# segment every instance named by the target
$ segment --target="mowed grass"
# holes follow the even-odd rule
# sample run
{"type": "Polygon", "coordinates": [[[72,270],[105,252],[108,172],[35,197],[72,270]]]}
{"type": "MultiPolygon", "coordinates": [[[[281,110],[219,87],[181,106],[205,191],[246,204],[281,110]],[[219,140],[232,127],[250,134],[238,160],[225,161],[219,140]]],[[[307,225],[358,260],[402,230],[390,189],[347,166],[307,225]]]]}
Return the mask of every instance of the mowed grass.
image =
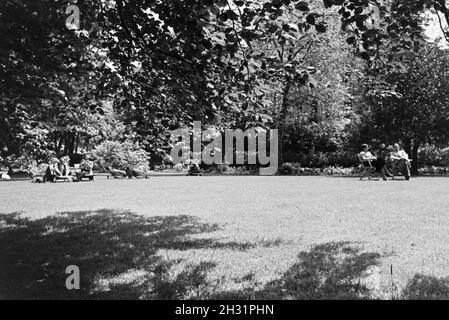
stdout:
{"type": "Polygon", "coordinates": [[[393,298],[434,297],[448,292],[445,277],[449,276],[449,178],[417,178],[410,181],[360,181],[356,178],[316,177],[216,177],[156,177],[145,180],[107,180],[101,178],[94,182],[45,184],[14,182],[0,183],[1,206],[0,227],[0,298],[144,298],[152,299],[253,298],[313,299],[330,298],[393,298]],[[79,265],[81,272],[81,291],[65,290],[65,266],[79,265]],[[428,293],[422,290],[423,283],[429,286],[428,293]]]}

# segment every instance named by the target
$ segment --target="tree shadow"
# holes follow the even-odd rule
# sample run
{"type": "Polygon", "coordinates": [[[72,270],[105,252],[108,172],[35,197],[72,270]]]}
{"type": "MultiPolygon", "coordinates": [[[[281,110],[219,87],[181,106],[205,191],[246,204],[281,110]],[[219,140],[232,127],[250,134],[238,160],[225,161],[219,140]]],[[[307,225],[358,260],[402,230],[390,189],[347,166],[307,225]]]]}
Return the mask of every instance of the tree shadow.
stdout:
{"type": "Polygon", "coordinates": [[[145,217],[124,211],[99,210],[90,212],[67,212],[36,220],[25,219],[19,214],[0,214],[0,299],[137,299],[141,298],[160,299],[170,299],[181,298],[187,290],[196,290],[199,295],[208,270],[215,266],[211,263],[201,263],[197,265],[189,265],[175,277],[167,277],[169,268],[173,261],[165,261],[158,253],[159,249],[189,250],[206,248],[219,249],[246,250],[256,246],[250,243],[223,242],[213,239],[197,239],[192,236],[219,230],[218,225],[201,223],[196,217],[188,216],[145,217]],[[65,272],[68,265],[75,265],[79,267],[81,275],[81,290],[67,290],[65,283],[68,276],[65,272]]]}
{"type": "Polygon", "coordinates": [[[268,283],[260,290],[253,291],[250,285],[244,290],[233,292],[220,293],[214,298],[221,299],[287,299],[292,300],[353,299],[371,299],[371,288],[367,287],[366,282],[370,267],[378,265],[380,256],[378,253],[362,253],[360,248],[349,242],[332,242],[313,247],[311,251],[299,253],[297,262],[284,273],[282,277],[268,283]]]}
{"type": "Polygon", "coordinates": [[[159,250],[170,249],[179,250],[212,249],[246,250],[259,246],[279,246],[278,240],[272,243],[222,242],[215,239],[194,236],[219,231],[219,225],[201,223],[197,218],[190,216],[145,217],[124,211],[100,210],[88,212],[67,212],[36,220],[25,219],[19,214],[0,215],[0,299],[364,299],[370,297],[370,291],[363,282],[369,268],[378,264],[379,253],[364,253],[352,243],[346,242],[328,243],[313,247],[310,251],[299,253],[297,262],[278,279],[261,286],[253,273],[236,280],[242,284],[243,289],[236,291],[223,291],[220,287],[220,279],[209,279],[208,274],[217,265],[208,261],[186,264],[176,274],[172,267],[180,264],[181,260],[168,260],[162,257],[159,250]],[[65,283],[68,276],[65,272],[68,265],[77,265],[81,273],[81,290],[67,290],[65,283]]]}
{"type": "Polygon", "coordinates": [[[429,276],[418,274],[416,274],[413,278],[409,280],[402,292],[401,299],[408,300],[449,300],[449,277],[438,278],[433,276],[429,276]]]}

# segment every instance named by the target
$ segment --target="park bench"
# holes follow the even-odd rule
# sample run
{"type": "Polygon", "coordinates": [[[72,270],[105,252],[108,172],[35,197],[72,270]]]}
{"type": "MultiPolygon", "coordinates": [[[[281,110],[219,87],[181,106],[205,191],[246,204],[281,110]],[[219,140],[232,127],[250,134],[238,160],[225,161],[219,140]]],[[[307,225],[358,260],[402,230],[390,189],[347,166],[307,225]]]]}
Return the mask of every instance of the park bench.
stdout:
{"type": "MultiPolygon", "coordinates": [[[[37,183],[43,183],[47,182],[46,179],[46,171],[43,166],[39,168],[30,172],[30,176],[32,180],[32,182],[37,183]]],[[[63,182],[71,182],[72,178],[72,176],[56,176],[54,182],[62,181],[63,182]]],[[[42,165],[45,166],[47,165],[42,165]]]]}
{"type": "Polygon", "coordinates": [[[55,182],[61,181],[64,182],[71,182],[71,177],[69,176],[56,176],[55,178],[55,182]]]}

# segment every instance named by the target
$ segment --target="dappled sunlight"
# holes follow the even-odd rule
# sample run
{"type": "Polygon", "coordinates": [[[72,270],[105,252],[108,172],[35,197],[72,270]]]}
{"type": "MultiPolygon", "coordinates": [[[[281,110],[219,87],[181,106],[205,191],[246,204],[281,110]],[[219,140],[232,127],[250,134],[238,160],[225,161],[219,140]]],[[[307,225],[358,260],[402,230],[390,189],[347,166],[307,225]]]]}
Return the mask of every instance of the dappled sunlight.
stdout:
{"type": "MultiPolygon", "coordinates": [[[[193,250],[197,249],[232,250],[245,250],[256,247],[255,244],[219,241],[212,238],[194,239],[194,235],[211,233],[219,229],[219,225],[201,223],[198,218],[187,216],[143,217],[130,212],[104,209],[96,211],[65,213],[59,214],[42,219],[32,220],[25,218],[18,214],[0,215],[0,241],[2,245],[0,249],[0,298],[40,298],[61,299],[84,298],[122,298],[126,299],[149,298],[173,298],[188,297],[191,293],[188,286],[178,284],[188,281],[189,276],[204,279],[203,269],[211,269],[216,265],[211,262],[202,262],[197,265],[188,264],[179,274],[168,277],[172,266],[181,262],[175,260],[167,261],[157,253],[166,250],[193,250]],[[81,290],[71,291],[65,289],[65,268],[70,265],[77,265],[81,271],[81,290]]],[[[268,243],[262,243],[257,245],[271,245],[268,243]]],[[[192,289],[199,290],[192,285],[192,289]]]]}
{"type": "Polygon", "coordinates": [[[369,287],[368,282],[372,276],[371,269],[380,263],[381,256],[377,253],[362,251],[359,244],[347,242],[333,242],[315,246],[309,251],[300,252],[295,263],[279,278],[272,281],[257,289],[257,280],[253,274],[248,274],[241,278],[241,282],[247,282],[244,290],[225,292],[220,293],[216,298],[243,299],[253,298],[258,299],[367,299],[373,297],[372,291],[377,288],[369,287]]]}

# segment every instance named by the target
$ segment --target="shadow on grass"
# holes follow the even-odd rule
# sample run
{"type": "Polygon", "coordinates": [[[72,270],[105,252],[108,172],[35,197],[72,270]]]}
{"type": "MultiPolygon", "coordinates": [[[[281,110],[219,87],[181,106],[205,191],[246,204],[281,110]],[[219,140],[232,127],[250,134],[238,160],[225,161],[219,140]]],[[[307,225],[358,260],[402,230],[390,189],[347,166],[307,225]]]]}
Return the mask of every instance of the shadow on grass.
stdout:
{"type": "Polygon", "coordinates": [[[158,253],[159,249],[189,250],[207,248],[246,250],[254,246],[249,243],[221,242],[211,239],[195,239],[194,235],[213,232],[219,229],[217,225],[205,224],[190,216],[144,217],[127,212],[110,210],[100,210],[91,212],[71,212],[59,214],[38,220],[30,220],[22,217],[18,214],[5,214],[0,216],[0,299],[137,299],[141,298],[156,299],[175,299],[185,297],[188,290],[200,295],[208,271],[214,267],[214,263],[206,262],[195,265],[188,265],[181,273],[174,277],[168,277],[170,267],[176,261],[165,261],[158,253]],[[79,267],[81,275],[81,289],[69,291],[65,286],[66,277],[65,270],[68,265],[75,265],[79,267]]]}
{"type": "MultiPolygon", "coordinates": [[[[334,242],[316,246],[311,251],[299,253],[297,262],[284,273],[282,277],[267,284],[260,290],[254,291],[250,285],[245,291],[222,293],[215,298],[222,299],[289,299],[304,300],[335,299],[371,299],[371,291],[367,288],[366,279],[370,267],[376,266],[379,262],[380,255],[376,253],[361,253],[358,247],[348,242],[334,242]]],[[[246,280],[251,280],[251,276],[247,275],[246,280]]]]}
{"type": "Polygon", "coordinates": [[[226,242],[195,236],[220,230],[216,224],[205,224],[190,216],[145,217],[122,211],[100,210],[99,211],[62,213],[38,220],[29,220],[17,214],[0,215],[0,299],[361,299],[370,297],[370,291],[361,281],[370,267],[376,265],[380,256],[374,253],[362,253],[358,247],[348,242],[329,243],[317,246],[308,252],[301,252],[296,263],[278,279],[261,287],[253,273],[238,280],[244,289],[237,291],[223,291],[218,280],[209,279],[208,274],[217,265],[209,261],[185,265],[175,273],[173,269],[180,266],[181,261],[164,259],[159,250],[170,249],[181,250],[214,249],[246,250],[259,246],[278,246],[279,242],[254,244],[248,243],[226,242]],[[77,265],[81,273],[81,289],[69,291],[65,286],[66,277],[65,270],[68,265],[77,265]]]}
{"type": "Polygon", "coordinates": [[[408,282],[406,286],[403,290],[401,299],[408,300],[449,300],[449,277],[441,278],[436,277],[417,274],[410,280],[408,282]]]}

